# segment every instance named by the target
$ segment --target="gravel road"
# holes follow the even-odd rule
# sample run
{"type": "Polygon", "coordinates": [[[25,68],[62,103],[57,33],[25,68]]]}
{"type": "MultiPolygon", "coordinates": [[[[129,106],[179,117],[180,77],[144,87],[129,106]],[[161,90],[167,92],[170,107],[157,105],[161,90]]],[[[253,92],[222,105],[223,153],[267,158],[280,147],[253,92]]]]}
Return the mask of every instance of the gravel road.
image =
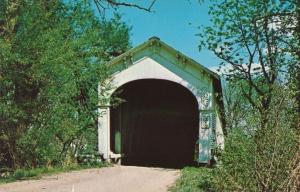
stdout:
{"type": "Polygon", "coordinates": [[[116,166],[114,167],[109,167],[98,169],[90,169],[65,173],[42,177],[40,180],[33,180],[23,181],[0,185],[0,192],[161,192],[168,191],[169,186],[173,184],[179,176],[179,170],[143,167],[125,166],[116,166]]]}

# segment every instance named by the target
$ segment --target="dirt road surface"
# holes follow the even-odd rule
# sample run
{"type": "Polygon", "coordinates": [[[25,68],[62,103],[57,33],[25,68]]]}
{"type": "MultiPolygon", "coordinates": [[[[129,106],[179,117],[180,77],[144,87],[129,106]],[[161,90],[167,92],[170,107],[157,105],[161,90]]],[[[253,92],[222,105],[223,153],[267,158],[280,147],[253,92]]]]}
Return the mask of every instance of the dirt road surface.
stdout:
{"type": "Polygon", "coordinates": [[[42,177],[40,180],[33,180],[23,181],[0,185],[0,192],[161,192],[168,191],[168,188],[173,185],[176,180],[179,176],[179,170],[170,169],[124,166],[116,166],[114,167],[110,167],[98,169],[90,169],[42,177]]]}

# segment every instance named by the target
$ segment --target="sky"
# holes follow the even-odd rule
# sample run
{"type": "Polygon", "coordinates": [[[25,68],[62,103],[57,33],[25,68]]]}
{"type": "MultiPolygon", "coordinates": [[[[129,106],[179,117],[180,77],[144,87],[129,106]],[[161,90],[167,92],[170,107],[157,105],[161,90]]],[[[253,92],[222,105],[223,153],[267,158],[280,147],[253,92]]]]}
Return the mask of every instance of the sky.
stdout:
{"type": "MultiPolygon", "coordinates": [[[[219,65],[219,60],[208,50],[201,50],[200,53],[198,47],[200,39],[195,35],[200,32],[199,27],[203,25],[206,26],[210,24],[208,12],[209,3],[207,0],[205,3],[199,4],[198,0],[157,0],[153,7],[153,12],[149,13],[135,8],[122,7],[117,10],[122,15],[123,21],[132,27],[131,36],[131,42],[134,47],[146,41],[152,36],[156,36],[169,45],[208,68],[214,68],[219,65]]],[[[152,0],[146,0],[144,1],[150,3],[152,0]]],[[[142,2],[137,0],[133,2],[142,2]]]]}

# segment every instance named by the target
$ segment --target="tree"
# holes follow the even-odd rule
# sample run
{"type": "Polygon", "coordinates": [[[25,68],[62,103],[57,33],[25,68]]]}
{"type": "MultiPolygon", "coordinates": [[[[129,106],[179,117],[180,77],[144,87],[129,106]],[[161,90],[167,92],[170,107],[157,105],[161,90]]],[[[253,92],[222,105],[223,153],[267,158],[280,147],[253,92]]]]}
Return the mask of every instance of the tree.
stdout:
{"type": "Polygon", "coordinates": [[[273,85],[280,79],[280,72],[286,68],[290,62],[288,58],[289,53],[285,51],[288,48],[280,43],[283,41],[290,41],[291,37],[287,35],[286,31],[277,30],[278,25],[281,25],[281,20],[276,17],[268,16],[278,9],[272,5],[272,1],[266,1],[262,4],[255,1],[225,1],[215,6],[210,12],[213,18],[214,26],[205,28],[205,31],[201,34],[204,39],[201,46],[207,41],[208,48],[212,50],[219,58],[223,60],[223,65],[228,64],[230,72],[226,77],[247,82],[249,86],[241,90],[253,107],[257,109],[261,115],[261,126],[263,127],[267,120],[268,109],[272,98],[273,85]],[[230,10],[225,13],[224,10],[230,10]]]}
{"type": "MultiPolygon", "coordinates": [[[[242,174],[241,170],[234,172],[229,171],[227,176],[232,177],[231,184],[236,183],[237,188],[234,190],[242,190],[241,188],[249,190],[269,191],[282,190],[296,190],[296,179],[299,175],[299,142],[295,142],[296,135],[299,135],[299,130],[296,130],[296,122],[292,125],[286,122],[295,122],[296,98],[291,97],[292,93],[289,87],[289,80],[295,78],[294,73],[288,73],[289,70],[295,68],[298,58],[293,56],[298,45],[294,33],[297,22],[295,15],[297,8],[296,1],[275,1],[267,0],[263,1],[249,0],[236,1],[230,0],[224,1],[215,1],[211,7],[209,12],[212,17],[212,26],[204,28],[200,36],[202,40],[199,48],[206,46],[218,56],[222,61],[223,70],[227,70],[226,77],[230,84],[234,84],[234,89],[240,91],[239,97],[243,97],[245,102],[240,110],[248,109],[244,113],[251,115],[239,124],[238,128],[243,130],[241,133],[253,140],[253,149],[246,153],[248,159],[253,160],[250,167],[245,165],[244,169],[253,169],[254,172],[248,171],[257,178],[252,185],[241,184],[241,180],[236,177],[237,173],[242,174]],[[289,100],[280,100],[283,92],[289,100]],[[285,145],[287,142],[291,148],[287,149],[285,145]],[[284,183],[288,185],[283,187],[279,183],[284,183]],[[287,166],[279,162],[284,161],[287,166]],[[285,103],[287,107],[280,104],[285,103]]],[[[231,144],[227,144],[227,148],[223,157],[224,170],[230,170],[230,164],[238,163],[232,159],[228,161],[226,159],[226,154],[237,158],[241,155],[233,150],[236,148],[230,148],[231,144]]],[[[247,178],[244,174],[243,179],[247,178]]]]}
{"type": "Polygon", "coordinates": [[[0,109],[0,157],[1,165],[15,169],[19,167],[33,167],[45,165],[62,165],[69,162],[76,162],[79,153],[91,148],[90,153],[96,151],[97,125],[97,88],[98,82],[103,81],[109,77],[104,63],[112,58],[124,52],[130,47],[129,38],[129,28],[121,20],[118,14],[112,20],[100,19],[94,15],[91,5],[82,2],[68,3],[64,1],[35,1],[17,0],[15,1],[4,1],[3,7],[4,13],[1,18],[0,31],[0,109]]]}

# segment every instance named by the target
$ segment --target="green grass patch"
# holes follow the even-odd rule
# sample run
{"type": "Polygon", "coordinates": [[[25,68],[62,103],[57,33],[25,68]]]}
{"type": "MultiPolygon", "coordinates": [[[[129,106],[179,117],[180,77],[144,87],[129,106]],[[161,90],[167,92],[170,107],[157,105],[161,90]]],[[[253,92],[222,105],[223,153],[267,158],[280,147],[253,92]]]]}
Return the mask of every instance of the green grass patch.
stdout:
{"type": "Polygon", "coordinates": [[[98,168],[110,166],[108,163],[97,163],[99,164],[87,165],[74,164],[66,166],[50,167],[45,167],[30,169],[18,169],[13,172],[9,173],[10,172],[4,173],[0,177],[0,184],[12,182],[20,180],[37,179],[41,178],[41,176],[45,175],[49,175],[59,173],[77,170],[93,168],[98,168]]]}
{"type": "Polygon", "coordinates": [[[207,192],[214,191],[213,188],[213,169],[209,168],[201,167],[187,167],[183,169],[182,168],[180,177],[176,182],[176,184],[172,187],[170,189],[171,192],[207,192]]]}

